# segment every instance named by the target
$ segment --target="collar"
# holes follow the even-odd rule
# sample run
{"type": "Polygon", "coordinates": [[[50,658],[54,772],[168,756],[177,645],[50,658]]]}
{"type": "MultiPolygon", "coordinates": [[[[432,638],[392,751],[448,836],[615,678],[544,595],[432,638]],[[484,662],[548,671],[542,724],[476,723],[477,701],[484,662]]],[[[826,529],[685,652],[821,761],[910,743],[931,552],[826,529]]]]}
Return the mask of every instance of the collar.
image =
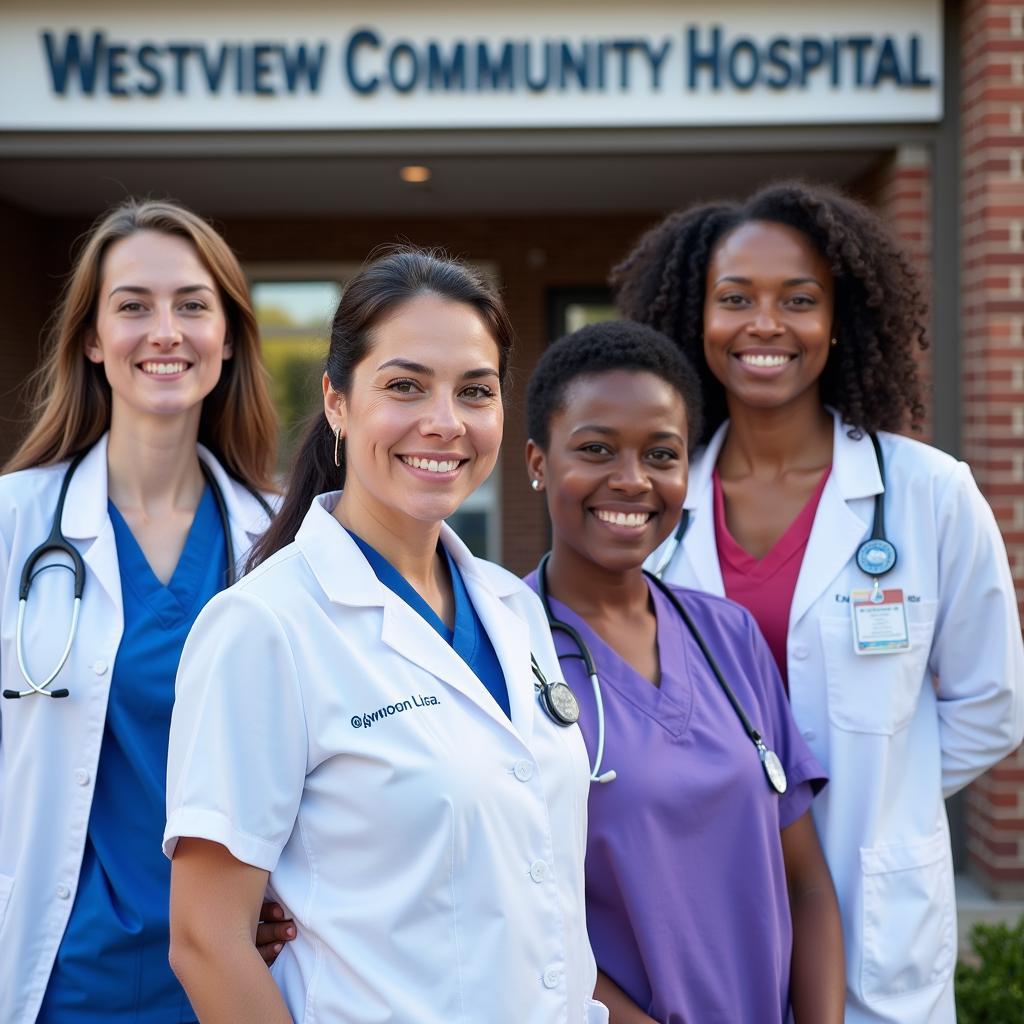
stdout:
{"type": "MultiPolygon", "coordinates": [[[[844,500],[875,496],[885,491],[873,446],[867,432],[861,432],[859,437],[853,438],[849,436],[850,426],[843,421],[837,410],[827,407],[833,419],[833,460],[829,486],[835,486],[844,500]]],[[[711,508],[712,475],[728,431],[729,421],[725,420],[718,428],[691,468],[689,485],[684,505],[685,509],[711,508]]]]}
{"type": "MultiPolygon", "coordinates": [[[[334,491],[319,495],[314,499],[297,532],[295,541],[323,591],[331,602],[356,607],[385,605],[385,588],[354,541],[332,514],[342,492],[334,491]]],[[[474,584],[485,588],[498,598],[505,598],[521,588],[521,581],[507,571],[475,557],[452,529],[445,523],[441,524],[440,542],[456,564],[468,589],[474,584]]]]}
{"type": "MultiPolygon", "coordinates": [[[[107,457],[109,433],[105,432],[87,453],[72,478],[66,498],[62,520],[62,530],[67,537],[83,540],[99,537],[107,522],[108,478],[107,457]]],[[[265,530],[269,524],[262,507],[245,486],[230,477],[213,454],[202,445],[197,445],[198,456],[209,469],[223,496],[233,532],[240,527],[247,535],[250,543],[265,530]]],[[[61,480],[70,464],[69,460],[60,464],[61,480]]]]}

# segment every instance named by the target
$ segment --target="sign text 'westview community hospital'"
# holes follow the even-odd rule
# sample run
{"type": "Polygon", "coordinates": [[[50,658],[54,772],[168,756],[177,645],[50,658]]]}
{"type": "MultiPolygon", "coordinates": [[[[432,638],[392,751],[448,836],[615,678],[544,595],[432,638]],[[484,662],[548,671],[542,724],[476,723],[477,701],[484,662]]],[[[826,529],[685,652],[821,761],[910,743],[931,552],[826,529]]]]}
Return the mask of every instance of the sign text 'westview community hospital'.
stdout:
{"type": "Polygon", "coordinates": [[[393,40],[371,27],[356,28],[344,41],[257,42],[127,41],[101,31],[41,32],[41,40],[51,87],[57,95],[159,96],[165,92],[273,96],[319,91],[339,86],[364,97],[385,89],[404,94],[420,90],[435,92],[627,92],[636,86],[656,92],[665,88],[666,64],[682,60],[680,80],[687,91],[806,88],[816,78],[836,89],[876,89],[885,82],[903,90],[934,86],[934,76],[926,71],[921,36],[912,32],[901,38],[888,34],[775,36],[763,40],[729,33],[723,25],[689,26],[676,36],[560,39],[467,39],[414,41],[400,37],[393,40]]]}
{"type": "Polygon", "coordinates": [[[20,101],[0,104],[0,130],[213,129],[536,127],[927,121],[941,118],[942,26],[939,0],[912,0],[895,6],[874,0],[840,10],[822,4],[740,5],[671,4],[654,0],[629,8],[599,0],[583,5],[508,4],[474,9],[471,14],[442,0],[428,14],[384,1],[366,18],[315,5],[282,14],[260,7],[242,26],[216,14],[174,17],[127,7],[91,11],[89,23],[26,15],[0,40],[0,93],[20,101]]]}

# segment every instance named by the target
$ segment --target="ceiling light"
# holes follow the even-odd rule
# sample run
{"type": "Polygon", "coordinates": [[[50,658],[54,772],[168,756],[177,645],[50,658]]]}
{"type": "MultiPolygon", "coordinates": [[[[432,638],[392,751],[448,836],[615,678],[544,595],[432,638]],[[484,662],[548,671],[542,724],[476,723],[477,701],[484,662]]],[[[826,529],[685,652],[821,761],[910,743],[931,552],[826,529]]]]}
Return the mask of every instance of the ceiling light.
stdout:
{"type": "Polygon", "coordinates": [[[408,183],[425,183],[429,181],[431,177],[431,172],[430,168],[420,165],[409,165],[401,167],[399,174],[402,180],[408,183]]]}

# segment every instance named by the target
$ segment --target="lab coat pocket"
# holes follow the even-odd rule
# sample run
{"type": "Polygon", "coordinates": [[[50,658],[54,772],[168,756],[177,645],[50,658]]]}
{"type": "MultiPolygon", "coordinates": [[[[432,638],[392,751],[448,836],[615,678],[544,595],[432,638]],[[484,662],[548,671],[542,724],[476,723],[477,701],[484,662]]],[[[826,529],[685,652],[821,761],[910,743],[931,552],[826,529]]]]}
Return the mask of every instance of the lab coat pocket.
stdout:
{"type": "Polygon", "coordinates": [[[609,1012],[603,1003],[593,1000],[587,1000],[585,1008],[585,1015],[584,1020],[585,1024],[608,1024],[609,1020],[609,1012]]]}
{"type": "Polygon", "coordinates": [[[911,721],[927,675],[927,665],[934,628],[934,607],[908,606],[910,650],[887,654],[859,655],[854,652],[851,619],[847,616],[828,616],[819,620],[828,695],[829,719],[837,728],[852,732],[891,735],[905,728],[911,721]]]}
{"type": "Polygon", "coordinates": [[[861,849],[863,896],[862,916],[863,934],[860,982],[863,1000],[870,1003],[948,982],[956,955],[955,900],[948,835],[943,828],[927,839],[913,843],[861,849]]]}
{"type": "Polygon", "coordinates": [[[5,875],[0,875],[0,931],[2,931],[3,924],[13,888],[14,881],[13,877],[5,875]]]}

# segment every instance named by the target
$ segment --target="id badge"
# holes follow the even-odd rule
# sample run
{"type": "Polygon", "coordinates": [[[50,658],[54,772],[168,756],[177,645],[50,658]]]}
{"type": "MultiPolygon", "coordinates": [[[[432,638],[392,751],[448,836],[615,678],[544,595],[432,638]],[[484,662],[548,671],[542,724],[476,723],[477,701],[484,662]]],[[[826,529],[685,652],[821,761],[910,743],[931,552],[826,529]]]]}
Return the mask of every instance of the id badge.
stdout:
{"type": "Polygon", "coordinates": [[[850,606],[853,620],[853,640],[855,654],[862,655],[896,653],[910,650],[909,631],[903,589],[864,589],[851,592],[850,606]]]}

